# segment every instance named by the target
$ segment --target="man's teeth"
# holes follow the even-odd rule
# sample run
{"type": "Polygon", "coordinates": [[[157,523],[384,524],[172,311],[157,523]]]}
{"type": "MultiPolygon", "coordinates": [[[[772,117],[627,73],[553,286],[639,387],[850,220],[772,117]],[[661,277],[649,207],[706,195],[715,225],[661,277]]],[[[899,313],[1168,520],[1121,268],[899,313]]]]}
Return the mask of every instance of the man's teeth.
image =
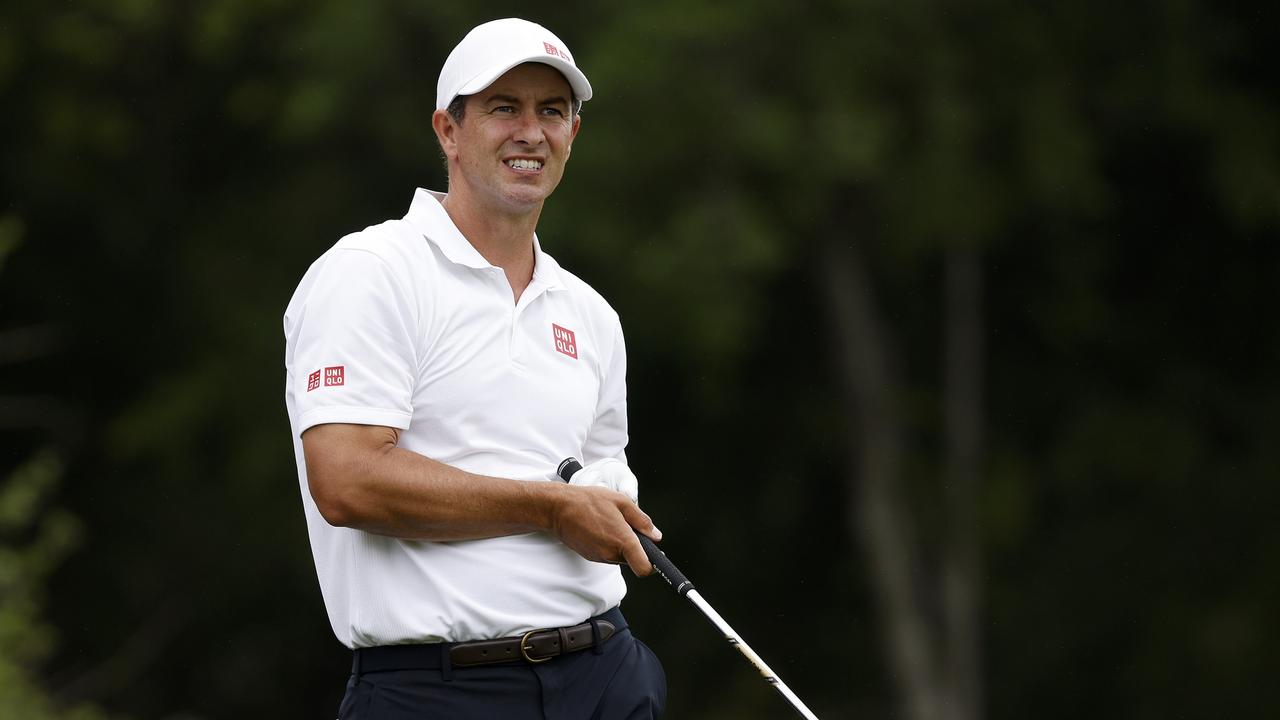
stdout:
{"type": "Polygon", "coordinates": [[[507,164],[514,169],[535,170],[541,169],[543,164],[542,161],[521,159],[517,159],[507,161],[507,164]]]}

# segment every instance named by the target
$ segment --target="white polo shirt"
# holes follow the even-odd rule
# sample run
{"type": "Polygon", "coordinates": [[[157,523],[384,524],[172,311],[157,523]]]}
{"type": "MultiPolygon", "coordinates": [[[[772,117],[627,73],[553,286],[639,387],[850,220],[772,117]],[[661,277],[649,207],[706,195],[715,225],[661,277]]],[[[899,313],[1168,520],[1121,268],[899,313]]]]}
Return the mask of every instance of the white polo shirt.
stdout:
{"type": "Polygon", "coordinates": [[[503,270],[489,264],[459,232],[438,200],[444,196],[418,189],[407,215],[344,237],[311,266],[292,297],[284,317],[287,380],[286,395],[301,490],[320,585],[334,631],[347,647],[505,637],[540,628],[573,625],[618,605],[626,591],[619,567],[585,560],[547,533],[455,542],[407,541],[329,525],[321,516],[309,492],[300,436],[307,428],[324,423],[374,424],[400,429],[398,446],[470,472],[533,482],[556,482],[555,469],[566,455],[590,461],[608,457],[623,458],[627,440],[624,343],[617,315],[600,295],[545,254],[535,238],[534,278],[516,304],[503,270]]]}

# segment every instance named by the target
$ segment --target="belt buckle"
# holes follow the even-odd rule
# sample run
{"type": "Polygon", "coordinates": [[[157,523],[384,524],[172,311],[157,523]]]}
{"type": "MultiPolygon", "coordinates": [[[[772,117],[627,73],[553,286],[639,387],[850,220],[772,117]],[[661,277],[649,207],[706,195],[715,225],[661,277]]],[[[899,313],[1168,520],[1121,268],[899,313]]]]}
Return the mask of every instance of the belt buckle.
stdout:
{"type": "Polygon", "coordinates": [[[520,640],[520,653],[522,658],[526,661],[532,664],[536,664],[546,662],[552,659],[555,655],[541,658],[536,658],[532,657],[527,653],[533,647],[526,644],[529,638],[534,634],[545,631],[543,630],[532,630],[525,633],[520,640]]]}

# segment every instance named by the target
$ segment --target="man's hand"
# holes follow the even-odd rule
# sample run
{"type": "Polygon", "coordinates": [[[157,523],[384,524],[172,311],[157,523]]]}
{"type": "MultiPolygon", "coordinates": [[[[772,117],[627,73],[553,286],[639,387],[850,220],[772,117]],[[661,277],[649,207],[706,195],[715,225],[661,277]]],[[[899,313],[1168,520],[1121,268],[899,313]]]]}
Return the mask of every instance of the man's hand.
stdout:
{"type": "Polygon", "coordinates": [[[599,487],[578,487],[574,484],[563,488],[551,518],[551,531],[563,543],[588,560],[610,563],[626,562],[637,576],[646,576],[655,571],[634,532],[638,531],[655,541],[660,541],[661,533],[653,524],[649,516],[627,497],[621,493],[599,487]]]}
{"type": "Polygon", "coordinates": [[[601,487],[619,492],[627,496],[633,503],[638,504],[638,483],[635,476],[625,463],[613,458],[606,458],[589,464],[574,473],[570,482],[573,485],[588,487],[601,487]]]}

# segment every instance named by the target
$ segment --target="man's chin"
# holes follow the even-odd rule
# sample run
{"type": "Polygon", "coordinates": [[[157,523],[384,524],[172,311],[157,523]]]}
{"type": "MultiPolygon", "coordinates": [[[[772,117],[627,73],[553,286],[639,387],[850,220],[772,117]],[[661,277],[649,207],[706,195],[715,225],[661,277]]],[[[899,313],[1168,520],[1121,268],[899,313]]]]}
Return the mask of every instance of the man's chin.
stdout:
{"type": "Polygon", "coordinates": [[[515,211],[530,211],[539,209],[551,192],[548,188],[525,186],[524,187],[510,188],[503,195],[506,206],[515,211]]]}

